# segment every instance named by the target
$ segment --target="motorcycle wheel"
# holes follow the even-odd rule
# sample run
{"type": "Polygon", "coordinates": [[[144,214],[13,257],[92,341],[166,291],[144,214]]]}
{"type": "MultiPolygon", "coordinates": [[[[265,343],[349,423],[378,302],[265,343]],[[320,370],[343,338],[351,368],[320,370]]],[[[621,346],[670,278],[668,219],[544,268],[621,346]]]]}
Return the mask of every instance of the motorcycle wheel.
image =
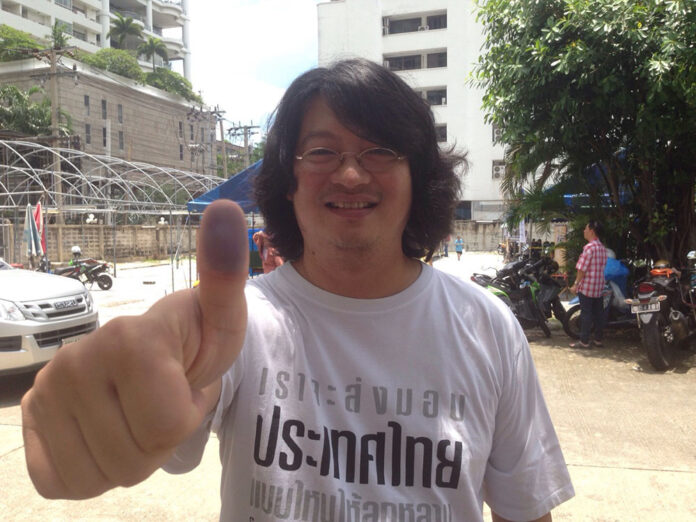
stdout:
{"type": "Polygon", "coordinates": [[[664,371],[672,367],[677,349],[677,343],[668,320],[663,315],[658,313],[650,322],[642,327],[642,338],[650,364],[658,371],[664,371]]]}
{"type": "Polygon", "coordinates": [[[566,315],[566,311],[560,299],[561,298],[556,297],[551,303],[552,310],[554,315],[556,319],[563,323],[566,315]]]}
{"type": "Polygon", "coordinates": [[[113,283],[113,281],[111,277],[107,274],[100,274],[96,279],[96,281],[100,289],[104,290],[108,290],[112,287],[113,283]]]}
{"type": "Polygon", "coordinates": [[[574,339],[580,339],[580,305],[575,305],[568,309],[565,313],[564,319],[562,321],[563,328],[568,336],[574,339]]]}
{"type": "Polygon", "coordinates": [[[549,338],[551,336],[551,332],[549,328],[543,311],[539,305],[535,303],[534,307],[535,311],[535,315],[537,316],[538,320],[538,325],[541,329],[545,336],[545,337],[549,338]]]}

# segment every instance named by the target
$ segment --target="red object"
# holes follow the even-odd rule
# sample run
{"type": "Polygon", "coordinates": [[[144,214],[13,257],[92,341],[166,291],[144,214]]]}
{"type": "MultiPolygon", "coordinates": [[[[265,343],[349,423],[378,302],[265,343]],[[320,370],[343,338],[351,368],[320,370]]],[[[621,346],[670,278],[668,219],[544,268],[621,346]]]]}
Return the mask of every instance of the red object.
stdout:
{"type": "Polygon", "coordinates": [[[40,200],[36,205],[33,214],[34,220],[41,238],[41,245],[44,252],[46,252],[46,237],[44,228],[43,215],[42,208],[40,200]]]}
{"type": "Polygon", "coordinates": [[[666,268],[658,268],[650,270],[650,275],[654,277],[658,277],[661,276],[670,278],[674,274],[674,270],[668,267],[666,268]]]}
{"type": "Polygon", "coordinates": [[[595,239],[584,246],[583,251],[576,265],[576,270],[582,270],[585,274],[577,286],[577,291],[588,297],[601,297],[605,285],[604,276],[604,269],[607,262],[607,253],[605,248],[599,240],[595,239]]]}

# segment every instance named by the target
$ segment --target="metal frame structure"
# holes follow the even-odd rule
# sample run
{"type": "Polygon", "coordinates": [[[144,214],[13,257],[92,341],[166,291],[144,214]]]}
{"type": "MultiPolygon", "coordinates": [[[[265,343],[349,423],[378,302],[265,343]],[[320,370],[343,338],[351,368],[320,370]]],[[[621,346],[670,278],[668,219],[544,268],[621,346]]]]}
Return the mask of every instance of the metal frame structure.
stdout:
{"type": "Polygon", "coordinates": [[[225,181],[217,176],[193,173],[177,169],[135,162],[108,156],[91,154],[75,149],[49,147],[35,142],[23,141],[0,140],[0,210],[23,209],[28,203],[35,204],[41,197],[43,206],[48,212],[69,213],[103,212],[108,213],[145,214],[186,213],[186,203],[225,181]]]}

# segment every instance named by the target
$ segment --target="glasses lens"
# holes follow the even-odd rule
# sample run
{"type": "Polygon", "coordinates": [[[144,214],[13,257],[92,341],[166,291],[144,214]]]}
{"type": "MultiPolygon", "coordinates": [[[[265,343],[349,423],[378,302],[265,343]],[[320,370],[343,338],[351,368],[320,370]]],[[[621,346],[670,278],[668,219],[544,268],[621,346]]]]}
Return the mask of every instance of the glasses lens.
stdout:
{"type": "Polygon", "coordinates": [[[381,172],[390,169],[398,158],[398,156],[396,152],[390,149],[384,148],[373,148],[363,151],[359,156],[362,166],[367,170],[371,172],[381,172]]]}
{"type": "Polygon", "coordinates": [[[302,162],[314,171],[321,172],[329,172],[339,167],[340,163],[340,155],[336,152],[330,149],[324,148],[315,148],[304,153],[302,157],[302,162]]]}

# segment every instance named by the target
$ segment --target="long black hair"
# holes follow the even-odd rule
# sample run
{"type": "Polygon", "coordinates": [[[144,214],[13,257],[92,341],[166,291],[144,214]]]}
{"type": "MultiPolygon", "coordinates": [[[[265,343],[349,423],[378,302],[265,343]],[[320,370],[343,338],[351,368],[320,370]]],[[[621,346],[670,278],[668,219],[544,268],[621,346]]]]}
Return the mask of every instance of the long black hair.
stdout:
{"type": "Polygon", "coordinates": [[[403,253],[411,258],[431,255],[450,231],[460,185],[455,168],[460,163],[466,168],[466,156],[440,150],[438,143],[433,116],[428,103],[399,77],[376,63],[363,59],[349,59],[305,72],[290,85],[277,107],[267,138],[262,168],[255,181],[255,198],[265,220],[266,231],[282,257],[293,261],[302,255],[304,245],[291,202],[287,197],[297,189],[293,169],[300,128],[309,103],[320,95],[344,126],[360,137],[407,155],[412,179],[412,202],[408,221],[402,239],[403,253]]]}

